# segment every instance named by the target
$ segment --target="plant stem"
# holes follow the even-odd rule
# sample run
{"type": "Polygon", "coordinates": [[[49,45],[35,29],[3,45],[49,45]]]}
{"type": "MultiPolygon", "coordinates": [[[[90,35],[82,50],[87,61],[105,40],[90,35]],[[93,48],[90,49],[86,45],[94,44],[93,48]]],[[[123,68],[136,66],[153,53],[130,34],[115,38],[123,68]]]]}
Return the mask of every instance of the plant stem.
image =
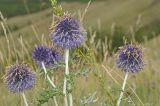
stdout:
{"type": "MultiPolygon", "coordinates": [[[[69,98],[70,106],[73,106],[73,102],[72,95],[73,94],[69,93],[69,98]]],[[[70,87],[70,84],[69,85],[70,87]]]]}
{"type": "MultiPolygon", "coordinates": [[[[49,76],[48,76],[46,68],[43,62],[42,61],[42,66],[45,74],[47,78],[47,79],[54,89],[55,88],[56,88],[55,84],[54,84],[49,76]]],[[[55,95],[54,98],[55,106],[59,106],[58,105],[55,95]]]]}
{"type": "MultiPolygon", "coordinates": [[[[66,50],[66,62],[65,60],[66,66],[66,75],[70,74],[69,73],[69,67],[68,63],[69,59],[69,50],[70,49],[66,50]]],[[[69,102],[70,106],[73,106],[73,102],[72,95],[71,93],[67,94],[69,95],[69,102]]],[[[68,89],[71,89],[71,85],[72,84],[68,83],[68,89]]]]}
{"type": "Polygon", "coordinates": [[[120,106],[121,100],[123,96],[125,87],[127,80],[128,76],[128,72],[126,72],[125,76],[122,87],[122,90],[117,103],[117,106],[120,106]]]}
{"type": "MultiPolygon", "coordinates": [[[[65,106],[68,106],[67,95],[67,80],[66,76],[68,75],[69,75],[69,68],[68,64],[69,58],[69,49],[66,49],[65,52],[65,75],[66,75],[64,78],[64,87],[63,92],[65,96],[64,97],[65,106]]],[[[69,98],[70,106],[73,106],[73,102],[72,95],[73,94],[69,93],[69,98]]],[[[68,85],[69,90],[71,87],[70,82],[68,85]]]]}
{"type": "Polygon", "coordinates": [[[63,91],[64,95],[64,106],[68,106],[67,93],[67,80],[66,75],[70,74],[69,73],[68,63],[69,55],[69,50],[67,48],[65,51],[65,70],[64,83],[63,91]]]}
{"type": "Polygon", "coordinates": [[[56,86],[55,85],[50,78],[47,73],[47,71],[43,62],[42,61],[42,66],[45,74],[47,78],[47,79],[54,89],[56,86]]]}
{"type": "Polygon", "coordinates": [[[63,88],[64,100],[64,106],[68,106],[67,93],[66,91],[67,81],[66,77],[64,77],[64,84],[63,88]]]}
{"type": "Polygon", "coordinates": [[[55,103],[55,106],[59,106],[58,105],[55,95],[53,98],[55,103]]]}
{"type": "Polygon", "coordinates": [[[27,100],[25,95],[26,94],[22,93],[23,101],[24,99],[25,106],[28,106],[27,100]]]}

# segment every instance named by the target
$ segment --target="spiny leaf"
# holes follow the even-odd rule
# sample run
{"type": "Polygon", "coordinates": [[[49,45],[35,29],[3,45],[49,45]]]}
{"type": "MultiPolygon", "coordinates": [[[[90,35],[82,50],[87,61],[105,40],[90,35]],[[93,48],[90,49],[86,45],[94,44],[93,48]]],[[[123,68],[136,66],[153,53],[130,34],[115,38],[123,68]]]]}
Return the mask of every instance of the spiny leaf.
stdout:
{"type": "Polygon", "coordinates": [[[38,101],[37,106],[40,106],[45,103],[49,101],[49,99],[53,98],[55,96],[63,95],[63,92],[58,88],[54,88],[56,89],[49,90],[45,90],[40,94],[40,98],[36,101],[38,101]]]}

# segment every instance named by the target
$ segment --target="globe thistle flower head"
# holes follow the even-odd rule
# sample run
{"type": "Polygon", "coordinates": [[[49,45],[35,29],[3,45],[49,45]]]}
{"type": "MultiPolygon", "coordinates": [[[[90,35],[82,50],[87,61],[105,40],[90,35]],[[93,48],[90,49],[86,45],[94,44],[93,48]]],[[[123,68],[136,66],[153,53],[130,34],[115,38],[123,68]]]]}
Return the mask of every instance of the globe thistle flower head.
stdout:
{"type": "Polygon", "coordinates": [[[4,78],[6,79],[4,79],[8,89],[10,89],[8,90],[14,93],[20,93],[30,89],[34,86],[36,77],[35,76],[35,75],[27,65],[23,64],[16,64],[18,65],[14,65],[8,68],[7,72],[4,78]]]}
{"type": "Polygon", "coordinates": [[[41,66],[42,62],[46,65],[49,65],[50,64],[51,56],[52,58],[51,53],[52,55],[50,48],[46,47],[48,46],[38,45],[40,46],[35,47],[32,54],[33,59],[34,59],[39,66],[41,66]]]}
{"type": "Polygon", "coordinates": [[[86,31],[80,26],[80,24],[79,20],[76,19],[70,16],[64,16],[58,23],[55,27],[55,29],[53,33],[51,34],[51,38],[54,43],[58,46],[65,49],[74,48],[82,44],[85,40],[86,31]]]}
{"type": "Polygon", "coordinates": [[[59,61],[60,59],[61,61],[61,55],[59,53],[52,49],[46,46],[42,46],[40,45],[36,47],[35,47],[33,51],[33,58],[40,67],[42,67],[42,64],[43,62],[45,66],[49,68],[50,67],[54,66],[54,63],[59,61]]]}
{"type": "Polygon", "coordinates": [[[126,45],[119,50],[119,53],[117,61],[117,66],[123,70],[123,71],[127,72],[131,72],[133,73],[138,72],[143,69],[144,66],[143,61],[143,56],[141,48],[140,48],[135,45],[127,44],[129,45],[126,45]]]}
{"type": "Polygon", "coordinates": [[[63,59],[59,52],[55,51],[57,50],[51,49],[50,48],[51,54],[50,60],[46,63],[48,64],[48,68],[55,68],[58,64],[57,63],[63,59]]]}

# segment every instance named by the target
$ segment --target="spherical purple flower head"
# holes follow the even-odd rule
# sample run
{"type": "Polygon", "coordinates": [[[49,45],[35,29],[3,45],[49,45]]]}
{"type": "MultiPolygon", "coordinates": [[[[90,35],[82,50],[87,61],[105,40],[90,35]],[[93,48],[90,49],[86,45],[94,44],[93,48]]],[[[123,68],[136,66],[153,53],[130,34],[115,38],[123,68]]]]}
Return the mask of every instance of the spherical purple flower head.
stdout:
{"type": "Polygon", "coordinates": [[[53,42],[58,46],[65,49],[74,48],[82,44],[85,40],[86,31],[82,28],[81,29],[80,22],[76,19],[74,18],[69,16],[65,16],[61,21],[59,21],[55,28],[55,29],[51,36],[53,42]]]}
{"type": "Polygon", "coordinates": [[[46,66],[50,65],[51,57],[52,57],[51,54],[52,54],[50,48],[46,47],[48,46],[38,45],[40,46],[35,47],[33,50],[32,56],[33,58],[39,66],[42,66],[41,63],[42,65],[42,61],[46,66]]]}
{"type": "Polygon", "coordinates": [[[61,55],[59,53],[52,49],[47,47],[48,46],[38,46],[34,48],[33,53],[33,58],[41,68],[42,66],[42,64],[43,62],[46,67],[50,67],[54,66],[54,63],[59,61],[60,59],[61,61],[61,55]]]}
{"type": "Polygon", "coordinates": [[[126,45],[122,48],[120,49],[117,61],[117,66],[123,70],[123,71],[128,72],[134,72],[132,73],[138,72],[143,69],[144,64],[143,63],[143,57],[142,50],[138,47],[134,45],[129,44],[127,45],[126,45]]]}
{"type": "Polygon", "coordinates": [[[18,65],[14,65],[8,68],[7,72],[5,76],[5,82],[9,90],[10,91],[14,93],[20,93],[30,89],[34,86],[36,77],[35,76],[35,75],[27,65],[23,64],[16,64],[18,65]]]}

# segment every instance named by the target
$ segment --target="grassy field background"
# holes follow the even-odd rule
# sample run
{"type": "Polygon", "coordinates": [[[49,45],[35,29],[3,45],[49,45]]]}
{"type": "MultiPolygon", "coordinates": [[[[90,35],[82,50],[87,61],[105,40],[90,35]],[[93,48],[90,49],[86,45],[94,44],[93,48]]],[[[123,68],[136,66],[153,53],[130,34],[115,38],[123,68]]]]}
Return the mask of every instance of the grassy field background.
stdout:
{"type": "MultiPolygon", "coordinates": [[[[122,32],[123,36],[130,37],[131,35],[130,31],[131,32],[135,31],[137,40],[141,41],[146,35],[149,39],[155,36],[160,32],[159,27],[160,26],[159,22],[159,18],[160,10],[159,11],[160,4],[158,1],[154,0],[140,0],[142,1],[134,0],[119,0],[115,2],[114,0],[106,0],[108,1],[94,2],[92,3],[88,10],[88,12],[85,17],[83,23],[84,27],[88,30],[92,28],[98,32],[99,29],[101,29],[100,34],[102,36],[109,36],[110,34],[109,30],[110,31],[112,27],[117,27],[122,32]],[[138,26],[137,30],[134,28],[138,26]]],[[[49,32],[49,28],[52,21],[52,16],[51,9],[46,9],[46,10],[33,14],[21,16],[14,17],[7,20],[8,25],[15,39],[20,35],[26,37],[30,39],[34,34],[32,30],[31,31],[31,26],[34,26],[37,31],[39,36],[43,34],[48,36],[49,32]]],[[[86,5],[85,3],[73,2],[70,3],[64,2],[61,3],[65,11],[71,11],[74,15],[74,13],[77,14],[83,11],[86,5]]],[[[3,35],[3,31],[1,27],[0,28],[0,33],[2,37],[3,35]]]]}
{"type": "MultiPolygon", "coordinates": [[[[145,48],[144,49],[146,64],[145,69],[141,72],[137,74],[131,74],[127,85],[125,94],[122,106],[131,106],[134,104],[137,106],[160,106],[160,80],[159,76],[160,52],[159,46],[160,44],[160,37],[158,36],[160,33],[160,4],[159,0],[106,0],[101,1],[96,1],[91,4],[83,21],[84,27],[88,30],[89,41],[96,34],[95,42],[89,47],[94,51],[93,60],[99,59],[101,60],[93,61],[90,64],[91,72],[89,72],[88,77],[81,77],[75,78],[75,84],[76,88],[74,89],[73,94],[75,105],[77,105],[80,99],[81,99],[85,96],[88,96],[95,92],[97,93],[95,98],[97,102],[86,105],[89,106],[114,106],[120,92],[120,85],[122,84],[124,73],[117,69],[115,65],[115,55],[109,55],[109,48],[113,48],[108,44],[112,43],[115,47],[119,46],[123,44],[123,37],[129,38],[132,40],[136,39],[138,43],[141,42],[141,46],[145,48]],[[103,47],[104,52],[99,54],[99,50],[102,50],[103,47]],[[102,38],[106,39],[111,38],[112,35],[115,35],[109,41],[102,38]],[[101,42],[101,45],[97,42],[101,42]]],[[[5,68],[10,65],[16,63],[24,62],[29,64],[34,70],[39,75],[39,71],[36,67],[32,59],[31,55],[32,48],[37,44],[44,43],[51,44],[49,39],[50,29],[49,29],[52,22],[52,12],[50,8],[38,12],[24,15],[20,16],[9,17],[3,17],[7,20],[0,20],[1,23],[0,28],[0,75],[2,78],[5,72],[5,68]],[[6,30],[6,34],[4,33],[6,30]],[[5,21],[7,24],[6,26],[5,21]]],[[[0,106],[19,106],[20,104],[23,106],[23,102],[21,97],[17,94],[13,94],[8,92],[4,85],[1,79],[0,94],[0,106]]],[[[31,106],[35,106],[35,103],[38,97],[40,92],[43,91],[45,85],[47,85],[44,80],[42,76],[38,76],[37,84],[33,90],[27,92],[27,98],[31,106]]],[[[86,7],[87,3],[74,2],[61,2],[63,9],[72,13],[78,18],[82,13],[86,7]]],[[[63,79],[62,70],[59,72],[56,71],[56,82],[59,86],[63,79]]],[[[53,105],[52,100],[51,100],[43,106],[49,106],[53,105]]],[[[59,104],[64,99],[60,96],[59,99],[59,104]]],[[[72,69],[75,71],[78,69],[72,69]]],[[[5,13],[1,13],[5,15],[5,13]]]]}

